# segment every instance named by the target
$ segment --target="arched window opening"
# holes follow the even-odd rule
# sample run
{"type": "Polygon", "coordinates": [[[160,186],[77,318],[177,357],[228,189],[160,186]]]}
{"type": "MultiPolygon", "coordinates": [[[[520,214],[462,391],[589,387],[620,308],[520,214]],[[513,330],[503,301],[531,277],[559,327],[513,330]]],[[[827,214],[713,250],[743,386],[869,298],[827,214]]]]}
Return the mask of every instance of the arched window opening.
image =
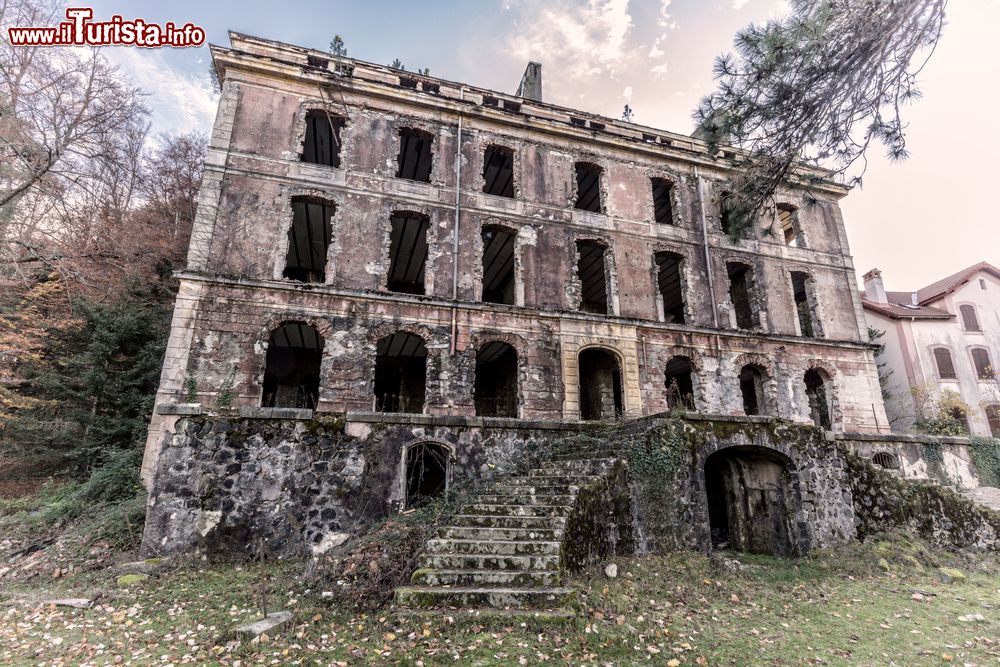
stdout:
{"type": "Polygon", "coordinates": [[[587,240],[582,240],[576,242],[578,259],[578,276],[581,286],[581,295],[580,310],[584,312],[602,314],[608,314],[609,310],[607,268],[606,270],[606,256],[607,246],[599,241],[587,240]]]}
{"type": "Polygon", "coordinates": [[[784,557],[796,554],[793,543],[795,500],[789,468],[781,456],[767,451],[747,448],[733,448],[720,451],[710,456],[705,463],[705,479],[712,549],[726,549],[784,557]]]}
{"type": "Polygon", "coordinates": [[[690,358],[683,356],[675,356],[668,361],[665,369],[666,383],[666,398],[667,408],[671,410],[677,408],[693,411],[695,410],[693,369],[690,358]]]}
{"type": "Polygon", "coordinates": [[[577,195],[574,208],[581,210],[597,213],[603,213],[603,205],[601,197],[601,178],[603,170],[600,166],[585,162],[576,162],[575,167],[577,190],[577,195]]]}
{"type": "Polygon", "coordinates": [[[310,325],[300,322],[286,322],[270,334],[266,355],[262,397],[262,407],[316,409],[318,404],[322,353],[324,343],[323,337],[310,325]]]}
{"type": "Polygon", "coordinates": [[[956,371],[953,362],[950,350],[942,347],[933,349],[933,353],[938,371],[939,378],[944,379],[957,379],[956,371]]]}
{"type": "Polygon", "coordinates": [[[991,362],[988,349],[984,348],[972,348],[971,353],[978,379],[991,380],[996,379],[996,375],[991,362]]]}
{"type": "Polygon", "coordinates": [[[331,114],[323,109],[308,110],[305,117],[306,128],[301,161],[316,164],[340,168],[341,132],[345,124],[345,119],[331,114]]]}
{"type": "Polygon", "coordinates": [[[406,456],[406,507],[410,508],[418,506],[436,497],[444,495],[447,491],[448,483],[449,450],[445,446],[435,443],[418,443],[408,448],[406,456]]]}
{"type": "Polygon", "coordinates": [[[749,416],[766,414],[766,406],[764,386],[765,380],[765,373],[760,367],[754,364],[747,364],[740,370],[739,380],[744,413],[749,416]]]}
{"type": "Polygon", "coordinates": [[[823,371],[816,369],[809,369],[804,376],[808,405],[811,419],[816,426],[829,430],[833,427],[831,417],[832,409],[831,398],[826,375],[823,371]]]}
{"type": "Polygon", "coordinates": [[[283,277],[293,280],[311,283],[325,283],[325,268],[327,260],[327,253],[332,239],[332,220],[335,210],[334,204],[324,200],[308,197],[297,197],[292,199],[293,221],[288,233],[288,247],[283,277]]]}
{"type": "Polygon", "coordinates": [[[398,166],[397,177],[409,180],[424,182],[429,182],[432,165],[432,150],[433,138],[431,134],[421,130],[410,128],[401,128],[399,132],[400,140],[400,148],[398,156],[398,166]]]}
{"type": "Polygon", "coordinates": [[[877,466],[889,470],[895,470],[899,468],[899,463],[896,456],[887,452],[876,452],[872,458],[872,462],[877,466]]]}
{"type": "Polygon", "coordinates": [[[487,225],[482,228],[483,253],[482,258],[483,273],[482,286],[482,300],[485,302],[511,305],[515,305],[515,264],[516,234],[510,230],[497,225],[487,225]]]}
{"type": "Polygon", "coordinates": [[[427,216],[421,214],[408,212],[394,212],[391,217],[390,248],[390,262],[387,287],[389,291],[420,295],[425,294],[425,271],[428,252],[427,235],[429,220],[427,216]]]}
{"type": "Polygon", "coordinates": [[[376,403],[374,408],[379,412],[411,413],[418,414],[424,411],[425,396],[427,348],[421,336],[405,332],[397,332],[379,340],[377,346],[374,385],[376,403]]]}
{"type": "Polygon", "coordinates": [[[673,323],[684,324],[686,320],[685,313],[685,301],[684,284],[682,271],[683,261],[683,255],[671,252],[664,251],[655,253],[655,261],[657,269],[657,282],[663,305],[664,321],[673,323]]]}
{"type": "Polygon", "coordinates": [[[514,157],[513,150],[505,146],[490,145],[485,149],[483,172],[484,184],[483,193],[510,198],[515,196],[513,175],[514,157]]]}
{"type": "Polygon", "coordinates": [[[477,416],[496,417],[517,417],[519,400],[518,383],[518,358],[516,350],[508,344],[496,340],[483,344],[477,352],[476,362],[474,396],[477,416]]]}
{"type": "Polygon", "coordinates": [[[748,265],[737,262],[727,263],[727,270],[729,281],[729,294],[735,317],[735,326],[740,329],[752,329],[759,328],[760,323],[753,297],[754,283],[753,269],[748,265]]]}
{"type": "Polygon", "coordinates": [[[619,419],[623,414],[623,395],[621,369],[616,356],[608,350],[591,348],[581,351],[578,358],[580,415],[582,420],[619,419]]]}

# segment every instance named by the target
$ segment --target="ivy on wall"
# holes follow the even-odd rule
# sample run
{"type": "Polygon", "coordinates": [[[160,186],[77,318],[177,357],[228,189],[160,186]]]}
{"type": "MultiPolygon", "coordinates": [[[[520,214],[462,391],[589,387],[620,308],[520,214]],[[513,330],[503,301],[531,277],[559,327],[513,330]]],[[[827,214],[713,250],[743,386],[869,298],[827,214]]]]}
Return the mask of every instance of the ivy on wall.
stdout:
{"type": "Polygon", "coordinates": [[[973,436],[970,440],[969,449],[983,486],[1000,487],[1000,439],[989,437],[983,437],[973,436]]]}

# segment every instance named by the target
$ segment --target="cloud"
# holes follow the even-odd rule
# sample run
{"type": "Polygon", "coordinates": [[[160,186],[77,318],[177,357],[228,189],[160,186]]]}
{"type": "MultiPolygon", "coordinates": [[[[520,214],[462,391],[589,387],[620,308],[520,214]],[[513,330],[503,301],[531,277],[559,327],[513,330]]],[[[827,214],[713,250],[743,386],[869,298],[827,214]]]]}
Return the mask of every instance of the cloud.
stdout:
{"type": "Polygon", "coordinates": [[[732,5],[732,9],[737,11],[741,9],[748,4],[749,0],[733,0],[732,5]]]}
{"type": "Polygon", "coordinates": [[[622,96],[626,101],[631,100],[633,93],[633,86],[626,86],[623,91],[622,96]]]}
{"type": "Polygon", "coordinates": [[[211,88],[207,73],[196,75],[183,71],[171,62],[169,56],[171,52],[167,49],[151,50],[116,47],[102,51],[113,64],[117,65],[133,82],[148,93],[145,101],[152,113],[152,133],[184,133],[194,131],[209,133],[214,119],[218,98],[211,88]]]}

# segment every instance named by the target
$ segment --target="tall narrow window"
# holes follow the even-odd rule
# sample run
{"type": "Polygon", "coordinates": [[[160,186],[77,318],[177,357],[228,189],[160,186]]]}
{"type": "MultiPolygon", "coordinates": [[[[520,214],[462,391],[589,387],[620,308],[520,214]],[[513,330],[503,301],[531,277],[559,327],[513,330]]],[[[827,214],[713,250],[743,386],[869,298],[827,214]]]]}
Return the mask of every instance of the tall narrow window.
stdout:
{"type": "Polygon", "coordinates": [[[581,295],[580,310],[584,312],[603,314],[609,314],[606,261],[605,257],[607,248],[603,243],[597,241],[585,240],[577,242],[578,269],[578,276],[581,286],[581,295]]]}
{"type": "Polygon", "coordinates": [[[795,247],[805,247],[801,234],[797,208],[788,204],[778,204],[776,210],[778,222],[780,226],[780,232],[785,245],[795,247]]]}
{"type": "Polygon", "coordinates": [[[981,331],[981,327],[978,318],[975,306],[968,304],[966,304],[959,307],[964,329],[967,331],[977,332],[981,331]]]}
{"type": "Polygon", "coordinates": [[[335,167],[340,167],[341,132],[345,124],[345,119],[331,114],[324,110],[308,110],[305,117],[306,129],[301,160],[305,162],[335,167]]]}
{"type": "Polygon", "coordinates": [[[391,216],[390,263],[387,288],[391,291],[418,295],[425,293],[425,268],[428,251],[427,239],[428,217],[420,214],[409,212],[396,212],[391,216]]]}
{"type": "Polygon", "coordinates": [[[292,200],[293,221],[288,233],[288,247],[283,277],[301,282],[320,283],[325,282],[325,269],[332,233],[332,219],[335,209],[332,203],[319,199],[307,197],[297,197],[292,200]]]}
{"type": "Polygon", "coordinates": [[[749,265],[734,262],[727,264],[727,268],[730,286],[729,294],[735,317],[737,329],[752,329],[760,327],[753,301],[754,282],[752,269],[749,265]]]}
{"type": "Polygon", "coordinates": [[[432,135],[425,131],[409,128],[403,128],[399,130],[400,142],[400,148],[398,158],[398,169],[397,176],[405,179],[424,182],[429,182],[432,164],[432,135]]]}
{"type": "Polygon", "coordinates": [[[804,376],[804,380],[810,416],[816,426],[828,430],[832,428],[831,414],[832,410],[828,375],[822,370],[813,368],[808,370],[804,376]]]}
{"type": "Polygon", "coordinates": [[[488,194],[510,198],[514,198],[514,185],[513,174],[514,158],[513,149],[501,146],[491,145],[486,148],[484,155],[484,165],[483,169],[484,187],[483,191],[488,194]]]}
{"type": "Polygon", "coordinates": [[[996,375],[991,363],[989,352],[986,348],[972,348],[971,353],[978,378],[991,380],[995,379],[996,375]]]}
{"type": "Polygon", "coordinates": [[[950,350],[942,347],[934,348],[933,352],[938,372],[939,379],[955,379],[957,377],[950,350]]]}
{"type": "Polygon", "coordinates": [[[673,193],[673,184],[669,180],[661,178],[651,178],[655,223],[663,225],[674,225],[672,197],[673,193]]]}
{"type": "Polygon", "coordinates": [[[765,414],[767,412],[764,389],[765,375],[763,370],[755,364],[747,364],[740,371],[739,378],[740,388],[742,397],[744,414],[749,416],[765,414]]]}
{"type": "Polygon", "coordinates": [[[665,368],[666,403],[668,409],[680,408],[686,410],[695,410],[694,395],[694,380],[693,369],[690,358],[683,356],[675,356],[670,359],[665,368]]]}
{"type": "Polygon", "coordinates": [[[586,211],[597,213],[603,213],[603,205],[601,197],[601,183],[602,169],[598,165],[578,161],[575,165],[577,192],[575,208],[586,211]]]}
{"type": "Polygon", "coordinates": [[[486,302],[511,305],[515,305],[515,262],[516,236],[514,232],[498,225],[485,225],[482,230],[483,255],[482,260],[483,273],[482,286],[482,300],[486,302]]]}
{"type": "Polygon", "coordinates": [[[262,407],[315,409],[318,404],[321,360],[324,343],[323,337],[310,325],[300,322],[286,322],[272,332],[269,339],[266,355],[262,397],[262,407]]]}
{"type": "Polygon", "coordinates": [[[476,371],[474,391],[475,406],[477,416],[518,417],[518,358],[516,350],[508,344],[498,341],[492,341],[484,344],[478,351],[476,358],[476,371]]]}
{"type": "Polygon", "coordinates": [[[819,325],[813,280],[810,275],[800,272],[791,272],[791,278],[793,290],[793,297],[802,336],[809,337],[819,337],[819,325]]]}
{"type": "Polygon", "coordinates": [[[375,408],[378,412],[423,413],[425,400],[426,368],[427,350],[423,339],[415,334],[404,332],[397,332],[379,340],[377,344],[374,384],[375,408]]]}
{"type": "Polygon", "coordinates": [[[657,269],[657,282],[659,292],[662,298],[664,319],[667,322],[685,324],[685,304],[684,283],[682,273],[683,256],[676,253],[664,251],[655,254],[655,261],[657,269]]]}
{"type": "Polygon", "coordinates": [[[986,413],[989,427],[992,437],[996,438],[1000,438],[1000,405],[990,405],[986,407],[986,413]]]}

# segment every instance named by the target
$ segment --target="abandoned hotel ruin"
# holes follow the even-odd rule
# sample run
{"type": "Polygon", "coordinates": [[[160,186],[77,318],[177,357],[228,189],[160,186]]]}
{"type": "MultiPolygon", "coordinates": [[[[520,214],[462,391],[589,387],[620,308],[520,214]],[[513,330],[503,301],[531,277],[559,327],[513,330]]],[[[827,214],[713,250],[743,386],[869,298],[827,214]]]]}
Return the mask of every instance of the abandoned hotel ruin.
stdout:
{"type": "Polygon", "coordinates": [[[721,204],[733,154],[711,157],[698,139],[555,106],[542,100],[541,65],[530,63],[516,94],[510,95],[234,33],[230,48],[212,47],[222,91],[143,465],[150,496],[144,550],[152,555],[194,549],[225,555],[304,555],[337,546],[369,522],[464,481],[490,484],[430,544],[412,588],[398,592],[400,603],[422,604],[444,590],[450,603],[550,604],[559,596],[558,569],[588,558],[567,548],[568,533],[594,521],[583,501],[588,484],[627,484],[627,442],[651,440],[667,414],[681,414],[689,442],[663,506],[640,502],[635,514],[609,501],[615,529],[598,525],[573,546],[590,545],[590,556],[611,550],[729,546],[788,555],[852,538],[856,529],[842,448],[891,448],[878,380],[838,202],[848,189],[831,181],[784,197],[755,238],[732,244],[721,204]]]}

